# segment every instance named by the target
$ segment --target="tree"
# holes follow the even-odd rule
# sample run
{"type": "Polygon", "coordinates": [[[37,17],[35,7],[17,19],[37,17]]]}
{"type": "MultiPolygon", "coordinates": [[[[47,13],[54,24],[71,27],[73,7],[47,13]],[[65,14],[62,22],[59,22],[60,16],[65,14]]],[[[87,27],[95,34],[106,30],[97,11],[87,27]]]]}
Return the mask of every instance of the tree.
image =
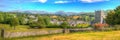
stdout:
{"type": "Polygon", "coordinates": [[[120,6],[119,6],[114,10],[115,12],[120,14],[120,6]]]}
{"type": "Polygon", "coordinates": [[[106,19],[106,23],[110,24],[111,25],[120,25],[120,6],[118,6],[115,10],[108,12],[106,19]]]}
{"type": "Polygon", "coordinates": [[[27,20],[28,21],[26,17],[22,16],[17,17],[19,18],[19,21],[21,25],[23,25],[27,24],[27,20]]]}
{"type": "Polygon", "coordinates": [[[19,21],[18,18],[14,17],[15,18],[11,18],[10,22],[10,26],[15,28],[14,29],[14,31],[17,25],[19,25],[19,21]]]}
{"type": "Polygon", "coordinates": [[[38,19],[39,26],[38,24],[38,26],[42,28],[46,28],[44,27],[46,26],[43,18],[39,16],[38,19]]]}
{"type": "Polygon", "coordinates": [[[106,17],[106,23],[111,24],[109,25],[114,25],[115,24],[114,21],[115,17],[113,16],[115,16],[115,12],[113,11],[109,11],[106,17]]]}
{"type": "Polygon", "coordinates": [[[89,16],[85,16],[85,21],[88,22],[90,21],[90,17],[89,16]]]}
{"type": "Polygon", "coordinates": [[[12,14],[8,12],[5,12],[3,16],[4,18],[4,22],[2,23],[9,24],[10,21],[13,16],[14,15],[10,15],[12,14]]]}
{"type": "Polygon", "coordinates": [[[50,18],[49,17],[45,17],[43,18],[44,20],[46,26],[47,24],[47,26],[51,24],[50,22],[50,18]]]}
{"type": "Polygon", "coordinates": [[[4,19],[3,14],[0,14],[0,23],[3,23],[4,21],[4,19]]]}
{"type": "Polygon", "coordinates": [[[67,22],[63,22],[61,25],[62,28],[66,28],[70,26],[69,25],[67,22]]]}
{"type": "Polygon", "coordinates": [[[39,16],[37,21],[33,21],[30,23],[30,27],[33,28],[45,28],[46,26],[43,18],[39,16]]]}
{"type": "Polygon", "coordinates": [[[25,14],[19,14],[21,13],[17,14],[18,17],[17,18],[19,19],[20,25],[24,25],[27,24],[28,20],[25,14]]]}
{"type": "Polygon", "coordinates": [[[33,19],[31,18],[30,17],[27,23],[29,25],[31,25],[33,23],[33,19]]]}
{"type": "Polygon", "coordinates": [[[115,12],[115,16],[114,17],[116,18],[114,19],[116,24],[119,25],[120,25],[120,6],[119,6],[114,10],[115,12]]]}

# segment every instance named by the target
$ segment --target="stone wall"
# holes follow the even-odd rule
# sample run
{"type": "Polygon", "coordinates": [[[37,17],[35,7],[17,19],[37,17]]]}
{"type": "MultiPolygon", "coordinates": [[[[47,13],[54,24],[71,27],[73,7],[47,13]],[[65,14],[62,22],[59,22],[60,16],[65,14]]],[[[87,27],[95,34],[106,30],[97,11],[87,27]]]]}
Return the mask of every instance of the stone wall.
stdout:
{"type": "Polygon", "coordinates": [[[95,29],[91,28],[76,28],[72,29],[69,29],[70,32],[80,32],[89,31],[93,31],[95,29]]]}
{"type": "Polygon", "coordinates": [[[3,37],[6,38],[19,37],[31,36],[42,35],[52,34],[63,33],[68,33],[75,32],[88,31],[92,31],[94,29],[90,28],[76,28],[72,29],[62,29],[50,30],[42,30],[38,31],[40,30],[36,31],[32,31],[20,32],[4,32],[4,33],[3,37]]]}
{"type": "Polygon", "coordinates": [[[5,32],[4,35],[5,38],[18,37],[30,36],[43,35],[50,34],[63,33],[63,29],[59,29],[57,30],[48,30],[36,31],[23,32],[5,32]]]}

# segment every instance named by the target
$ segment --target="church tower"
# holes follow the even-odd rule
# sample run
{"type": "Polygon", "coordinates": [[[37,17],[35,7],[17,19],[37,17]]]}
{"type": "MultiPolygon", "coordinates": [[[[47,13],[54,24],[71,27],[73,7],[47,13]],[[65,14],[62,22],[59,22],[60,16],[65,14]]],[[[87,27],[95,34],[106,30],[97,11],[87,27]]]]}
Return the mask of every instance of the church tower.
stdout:
{"type": "Polygon", "coordinates": [[[104,11],[100,10],[96,10],[98,11],[95,11],[95,23],[103,23],[104,21],[104,16],[105,18],[104,11]]]}

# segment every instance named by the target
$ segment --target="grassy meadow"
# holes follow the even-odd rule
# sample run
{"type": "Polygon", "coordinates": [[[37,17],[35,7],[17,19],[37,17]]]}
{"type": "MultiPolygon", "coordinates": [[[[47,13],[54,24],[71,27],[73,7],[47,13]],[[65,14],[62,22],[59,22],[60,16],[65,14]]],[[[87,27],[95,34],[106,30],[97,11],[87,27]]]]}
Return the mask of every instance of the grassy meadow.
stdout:
{"type": "Polygon", "coordinates": [[[40,36],[28,37],[16,38],[6,39],[9,40],[120,40],[120,31],[109,31],[107,32],[81,32],[83,33],[79,32],[75,33],[63,34],[47,35],[45,36],[40,36]]]}
{"type": "MultiPolygon", "coordinates": [[[[11,38],[4,39],[7,40],[120,40],[120,31],[106,31],[102,32],[78,32],[74,33],[62,34],[58,34],[48,35],[44,35],[38,36],[40,35],[36,36],[31,36],[25,37],[11,38]]],[[[29,26],[25,25],[21,25],[17,26],[15,30],[11,27],[9,26],[11,25],[5,24],[0,24],[0,28],[4,28],[6,30],[4,31],[11,32],[20,32],[29,31],[33,31],[37,30],[35,31],[40,30],[48,30],[61,29],[59,28],[50,28],[36,29],[30,29],[29,26]]],[[[0,39],[4,40],[3,39],[1,37],[0,39]]]]}
{"type": "Polygon", "coordinates": [[[16,26],[16,29],[14,31],[13,27],[9,26],[11,25],[5,24],[0,24],[0,29],[4,28],[6,30],[4,31],[11,32],[23,32],[30,31],[34,31],[47,30],[52,30],[61,29],[59,28],[47,28],[37,29],[33,29],[31,28],[27,25],[20,25],[16,26]]]}

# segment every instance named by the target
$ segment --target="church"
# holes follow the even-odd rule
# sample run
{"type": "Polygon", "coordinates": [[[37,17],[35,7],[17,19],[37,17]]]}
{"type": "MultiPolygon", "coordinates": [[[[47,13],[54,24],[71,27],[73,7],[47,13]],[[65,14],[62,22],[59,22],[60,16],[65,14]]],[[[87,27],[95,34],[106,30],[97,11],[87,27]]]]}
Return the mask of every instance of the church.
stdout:
{"type": "Polygon", "coordinates": [[[95,23],[101,23],[101,24],[105,23],[105,15],[104,14],[105,12],[101,10],[97,10],[96,12],[95,10],[95,23]]]}

